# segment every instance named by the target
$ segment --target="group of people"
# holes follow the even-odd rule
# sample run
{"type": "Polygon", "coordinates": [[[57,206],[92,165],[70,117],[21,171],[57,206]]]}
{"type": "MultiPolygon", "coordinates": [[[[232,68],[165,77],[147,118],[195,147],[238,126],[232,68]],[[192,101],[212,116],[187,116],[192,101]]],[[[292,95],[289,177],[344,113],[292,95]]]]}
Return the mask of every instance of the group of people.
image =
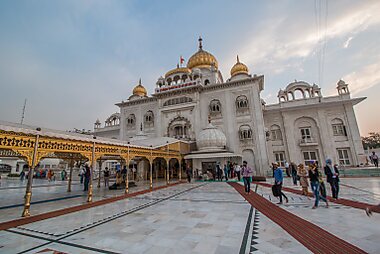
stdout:
{"type": "MultiPolygon", "coordinates": [[[[294,185],[297,185],[298,179],[302,188],[302,195],[308,195],[309,180],[310,182],[311,189],[315,199],[313,209],[317,208],[319,204],[319,200],[326,202],[326,207],[328,207],[327,195],[322,173],[320,171],[319,166],[317,161],[313,161],[312,163],[308,164],[308,171],[302,163],[297,166],[293,163],[288,166],[289,170],[288,172],[286,165],[285,167],[287,172],[292,175],[294,185]]],[[[338,199],[339,189],[339,170],[337,165],[332,165],[331,159],[327,159],[324,168],[324,172],[326,176],[327,181],[330,185],[333,199],[338,199]]],[[[276,162],[273,165],[273,173],[275,181],[274,185],[279,196],[280,200],[279,204],[282,204],[282,198],[283,196],[288,203],[288,199],[282,191],[283,177],[283,172],[276,162]]]]}
{"type": "Polygon", "coordinates": [[[84,191],[88,191],[88,190],[90,179],[91,174],[90,167],[86,164],[85,166],[81,168],[79,172],[80,182],[82,184],[84,184],[84,191]]]}
{"type": "Polygon", "coordinates": [[[242,165],[240,165],[236,163],[228,162],[224,164],[223,169],[219,163],[216,164],[216,176],[212,172],[212,176],[214,180],[224,181],[222,180],[228,181],[228,179],[237,178],[239,182],[243,176],[243,180],[244,179],[243,172],[243,168],[248,166],[246,161],[244,161],[242,165]],[[244,162],[246,163],[244,166],[244,162]]]}

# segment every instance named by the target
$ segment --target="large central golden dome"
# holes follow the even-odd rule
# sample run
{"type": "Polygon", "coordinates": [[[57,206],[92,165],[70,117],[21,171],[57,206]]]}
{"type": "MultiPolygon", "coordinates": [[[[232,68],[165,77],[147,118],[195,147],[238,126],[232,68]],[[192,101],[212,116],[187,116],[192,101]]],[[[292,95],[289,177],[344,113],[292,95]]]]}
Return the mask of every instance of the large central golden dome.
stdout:
{"type": "Polygon", "coordinates": [[[216,70],[218,67],[218,63],[215,57],[210,53],[202,49],[202,39],[200,36],[199,41],[199,51],[192,55],[188,61],[187,66],[187,68],[191,69],[194,68],[210,68],[211,66],[215,66],[216,70]]]}

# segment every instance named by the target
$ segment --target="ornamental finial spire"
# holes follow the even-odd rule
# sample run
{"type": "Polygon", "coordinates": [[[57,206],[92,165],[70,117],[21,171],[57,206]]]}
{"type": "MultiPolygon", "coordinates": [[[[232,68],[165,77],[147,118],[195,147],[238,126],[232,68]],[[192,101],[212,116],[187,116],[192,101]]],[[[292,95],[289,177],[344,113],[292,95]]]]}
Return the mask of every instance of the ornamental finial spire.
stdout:
{"type": "Polygon", "coordinates": [[[140,77],[139,82],[140,87],[142,85],[141,82],[142,84],[141,79],[140,77]]]}
{"type": "Polygon", "coordinates": [[[237,63],[240,63],[238,54],[237,57],[237,63]]]}
{"type": "Polygon", "coordinates": [[[199,42],[199,50],[202,50],[202,41],[203,41],[200,35],[198,40],[199,42]]]}

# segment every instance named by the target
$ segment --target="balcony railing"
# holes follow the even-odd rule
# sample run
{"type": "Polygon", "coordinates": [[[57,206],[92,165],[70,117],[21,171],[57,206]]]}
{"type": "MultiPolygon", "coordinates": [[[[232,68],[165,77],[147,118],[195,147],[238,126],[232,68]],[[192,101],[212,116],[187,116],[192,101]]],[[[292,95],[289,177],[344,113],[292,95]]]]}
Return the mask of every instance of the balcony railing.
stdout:
{"type": "Polygon", "coordinates": [[[317,139],[316,141],[315,139],[310,137],[311,138],[302,138],[299,143],[302,146],[314,145],[318,145],[317,139]]]}

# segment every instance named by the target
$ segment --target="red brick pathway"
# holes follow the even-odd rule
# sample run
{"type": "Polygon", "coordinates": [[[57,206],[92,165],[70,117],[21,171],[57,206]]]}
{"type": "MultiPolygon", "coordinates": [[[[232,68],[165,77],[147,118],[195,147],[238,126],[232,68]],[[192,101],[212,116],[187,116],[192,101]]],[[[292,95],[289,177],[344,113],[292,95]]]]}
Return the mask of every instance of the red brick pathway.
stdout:
{"type": "Polygon", "coordinates": [[[303,219],[283,209],[257,194],[253,192],[249,194],[245,194],[244,188],[245,187],[237,183],[228,183],[233,187],[254,207],[270,219],[281,227],[307,248],[314,253],[346,253],[344,254],[353,253],[366,253],[365,251],[339,238],[314,224],[303,219]]]}
{"type": "Polygon", "coordinates": [[[152,190],[148,189],[118,196],[110,198],[100,200],[89,203],[84,204],[66,208],[41,214],[36,215],[17,219],[0,223],[0,230],[3,230],[22,225],[55,217],[60,216],[66,214],[75,212],[94,207],[103,205],[124,199],[144,194],[149,192],[154,191],[176,185],[181,182],[177,182],[172,184],[156,187],[155,186],[152,190]]]}

